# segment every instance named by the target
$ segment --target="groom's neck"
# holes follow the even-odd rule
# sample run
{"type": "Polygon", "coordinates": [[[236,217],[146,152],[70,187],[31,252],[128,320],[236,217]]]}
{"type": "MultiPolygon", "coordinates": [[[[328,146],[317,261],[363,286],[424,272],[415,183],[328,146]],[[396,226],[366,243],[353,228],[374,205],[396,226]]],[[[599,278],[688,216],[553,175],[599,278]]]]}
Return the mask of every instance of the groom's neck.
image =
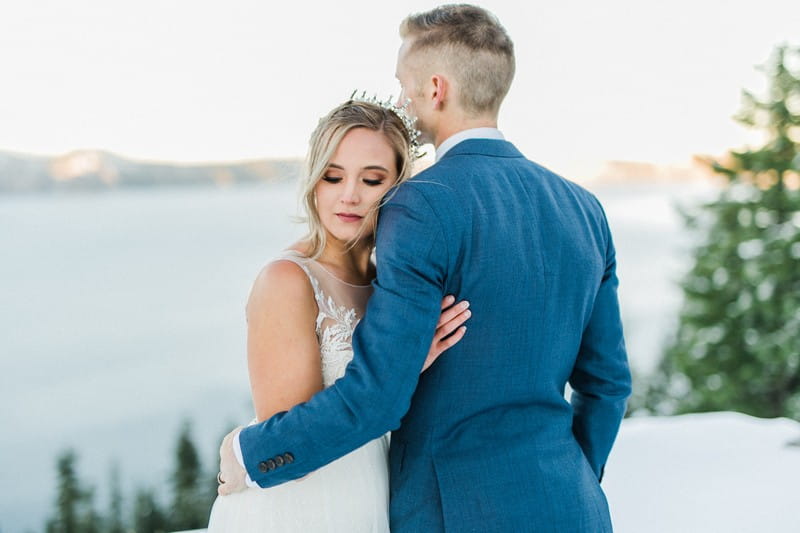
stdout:
{"type": "Polygon", "coordinates": [[[434,140],[434,144],[437,148],[448,138],[462,131],[477,128],[497,128],[497,116],[488,116],[474,117],[460,116],[440,122],[439,127],[435,133],[434,140]]]}

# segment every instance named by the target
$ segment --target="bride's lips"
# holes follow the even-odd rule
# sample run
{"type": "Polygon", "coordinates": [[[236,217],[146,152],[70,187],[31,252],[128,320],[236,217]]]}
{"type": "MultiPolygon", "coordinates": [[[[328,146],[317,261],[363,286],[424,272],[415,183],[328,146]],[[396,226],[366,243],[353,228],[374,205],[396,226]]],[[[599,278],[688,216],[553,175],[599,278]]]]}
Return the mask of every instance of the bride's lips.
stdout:
{"type": "Polygon", "coordinates": [[[349,213],[337,213],[336,216],[341,220],[345,222],[359,222],[363,217],[355,214],[349,213]]]}

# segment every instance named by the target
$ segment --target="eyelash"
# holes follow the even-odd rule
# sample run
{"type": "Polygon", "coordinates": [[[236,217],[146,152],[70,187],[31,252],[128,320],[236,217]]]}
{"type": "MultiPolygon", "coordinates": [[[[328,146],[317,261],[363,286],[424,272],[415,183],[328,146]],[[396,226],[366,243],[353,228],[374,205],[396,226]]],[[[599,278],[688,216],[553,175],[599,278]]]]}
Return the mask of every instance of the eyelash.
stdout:
{"type": "MultiPolygon", "coordinates": [[[[378,186],[382,184],[383,180],[373,179],[366,179],[366,178],[362,180],[366,185],[371,186],[378,186]]],[[[329,183],[335,184],[341,182],[343,178],[331,176],[323,176],[323,180],[329,183]]]]}

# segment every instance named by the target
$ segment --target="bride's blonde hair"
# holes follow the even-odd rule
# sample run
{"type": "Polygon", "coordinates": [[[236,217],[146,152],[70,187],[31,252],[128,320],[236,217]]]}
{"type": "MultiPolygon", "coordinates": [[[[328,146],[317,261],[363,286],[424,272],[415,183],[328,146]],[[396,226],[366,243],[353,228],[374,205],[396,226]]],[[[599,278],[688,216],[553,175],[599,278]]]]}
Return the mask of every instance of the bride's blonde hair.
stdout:
{"type": "MultiPolygon", "coordinates": [[[[366,128],[383,134],[395,153],[395,162],[398,173],[394,186],[398,186],[411,176],[412,161],[409,154],[411,139],[402,119],[394,112],[375,103],[350,100],[338,106],[321,119],[317,127],[311,135],[306,163],[305,178],[302,183],[301,202],[306,216],[300,219],[308,224],[308,233],[305,238],[309,243],[308,256],[312,258],[319,257],[326,245],[326,233],[317,209],[315,189],[317,184],[324,175],[332,158],[345,135],[354,128],[366,128]]],[[[365,217],[358,235],[351,244],[360,240],[371,218],[377,216],[377,212],[388,196],[380,203],[371,207],[369,214],[365,217]]]]}

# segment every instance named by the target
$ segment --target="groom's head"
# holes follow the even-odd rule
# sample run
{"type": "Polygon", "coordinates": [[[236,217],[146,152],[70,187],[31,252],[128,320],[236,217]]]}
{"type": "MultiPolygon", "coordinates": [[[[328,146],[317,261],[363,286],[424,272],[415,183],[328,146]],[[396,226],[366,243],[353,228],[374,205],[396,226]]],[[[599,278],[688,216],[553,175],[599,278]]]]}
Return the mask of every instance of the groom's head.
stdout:
{"type": "Polygon", "coordinates": [[[441,6],[427,12],[410,15],[401,23],[400,34],[403,42],[398,55],[397,76],[402,86],[404,98],[410,98],[419,120],[418,125],[429,141],[434,141],[441,121],[488,119],[496,121],[500,106],[510,87],[515,71],[514,49],[512,41],[495,16],[483,9],[472,5],[461,4],[441,6]]]}

